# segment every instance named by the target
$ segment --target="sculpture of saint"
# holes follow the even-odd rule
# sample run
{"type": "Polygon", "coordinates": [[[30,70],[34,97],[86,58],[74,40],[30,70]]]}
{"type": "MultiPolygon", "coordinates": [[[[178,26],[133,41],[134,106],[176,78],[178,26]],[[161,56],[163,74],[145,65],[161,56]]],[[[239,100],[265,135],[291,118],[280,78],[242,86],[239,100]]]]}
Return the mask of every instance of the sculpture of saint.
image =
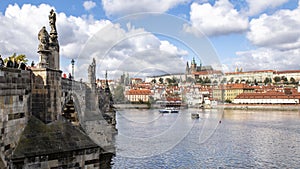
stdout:
{"type": "Polygon", "coordinates": [[[56,20],[56,15],[53,9],[51,9],[49,16],[49,22],[51,29],[50,33],[57,33],[56,28],[56,24],[55,26],[56,20]]]}

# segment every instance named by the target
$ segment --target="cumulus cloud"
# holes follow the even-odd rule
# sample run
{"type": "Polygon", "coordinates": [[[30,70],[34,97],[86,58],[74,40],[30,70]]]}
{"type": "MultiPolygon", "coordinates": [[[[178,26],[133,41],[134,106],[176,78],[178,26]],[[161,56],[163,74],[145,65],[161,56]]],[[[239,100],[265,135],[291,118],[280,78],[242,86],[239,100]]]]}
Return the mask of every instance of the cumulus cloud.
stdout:
{"type": "MultiPolygon", "coordinates": [[[[63,13],[57,13],[57,20],[56,24],[60,46],[61,66],[61,70],[66,73],[71,72],[70,60],[75,58],[75,79],[83,78],[85,80],[87,77],[87,69],[93,58],[97,60],[97,68],[98,76],[104,76],[105,69],[116,74],[125,71],[132,73],[148,68],[158,66],[162,67],[176,60],[180,60],[187,52],[181,50],[170,43],[160,41],[157,37],[141,28],[135,28],[128,23],[127,28],[122,28],[119,24],[111,22],[107,20],[97,20],[90,16],[84,16],[80,17],[68,16],[63,13]],[[171,53],[164,52],[164,49],[173,49],[171,53]]],[[[51,6],[43,4],[38,6],[30,5],[24,5],[20,7],[16,4],[8,6],[4,14],[0,14],[0,45],[1,53],[4,58],[14,53],[26,55],[30,61],[33,60],[38,63],[39,57],[37,53],[38,43],[37,34],[44,25],[49,32],[50,29],[48,17],[50,10],[55,8],[51,6]]],[[[173,69],[174,72],[179,69],[173,69]]]]}
{"type": "Polygon", "coordinates": [[[191,25],[184,25],[184,30],[191,33],[198,34],[196,30],[197,29],[201,30],[205,35],[212,36],[223,35],[233,33],[242,32],[248,29],[248,20],[247,16],[240,14],[228,0],[217,0],[213,6],[209,3],[199,4],[195,2],[191,5],[190,17],[191,25]]]}
{"type": "Polygon", "coordinates": [[[299,57],[300,51],[300,49],[291,50],[285,51],[281,51],[276,49],[266,48],[259,48],[255,50],[246,51],[242,51],[235,53],[240,57],[236,58],[233,62],[233,66],[234,65],[245,68],[248,70],[266,70],[270,69],[275,70],[287,70],[287,69],[291,70],[295,70],[299,69],[300,63],[299,57]],[[282,59],[285,58],[287,59],[282,59]]]}
{"type": "Polygon", "coordinates": [[[298,5],[298,8],[293,10],[282,10],[278,11],[271,15],[264,14],[260,16],[260,17],[256,19],[252,19],[250,23],[250,29],[246,37],[254,44],[258,46],[267,47],[283,50],[295,49],[300,47],[300,8],[298,5]]]}
{"type": "Polygon", "coordinates": [[[89,10],[95,7],[96,5],[97,4],[93,1],[85,1],[83,4],[84,9],[88,11],[89,10]]]}
{"type": "Polygon", "coordinates": [[[278,7],[279,6],[289,1],[287,0],[275,0],[277,1],[271,0],[246,0],[248,4],[249,10],[248,8],[247,15],[252,16],[260,13],[264,11],[265,9],[278,7]]]}
{"type": "Polygon", "coordinates": [[[236,52],[238,58],[234,60],[234,64],[253,70],[258,69],[274,69],[278,70],[295,69],[299,69],[300,63],[299,58],[300,50],[300,9],[298,4],[298,8],[291,10],[283,9],[285,10],[280,10],[271,15],[263,14],[257,18],[250,21],[250,28],[247,37],[250,41],[254,45],[258,46],[258,49],[254,50],[236,52]]]}
{"type": "Polygon", "coordinates": [[[104,70],[108,70],[111,76],[116,78],[125,72],[127,72],[133,76],[144,76],[153,75],[157,72],[161,72],[174,73],[183,72],[184,70],[185,63],[182,58],[188,54],[188,52],[180,49],[169,42],[165,41],[162,41],[152,34],[139,28],[138,29],[132,28],[126,31],[123,29],[116,29],[112,31],[113,27],[119,27],[115,25],[111,25],[95,34],[95,36],[86,44],[85,48],[81,54],[83,56],[88,56],[95,57],[101,70],[98,71],[104,74],[104,70]],[[109,36],[107,37],[114,38],[108,41],[103,38],[107,36],[109,31],[115,36],[109,36]],[[105,48],[102,44],[108,45],[105,48]]]}
{"type": "Polygon", "coordinates": [[[49,11],[53,8],[51,6],[42,4],[41,6],[23,5],[21,9],[18,5],[9,5],[3,15],[0,13],[0,38],[1,36],[0,43],[0,49],[1,49],[0,53],[4,56],[10,55],[13,53],[26,54],[29,59],[34,59],[34,60],[38,58],[37,53],[37,48],[38,44],[37,35],[39,30],[45,25],[49,25],[48,20],[43,18],[48,18],[48,12],[41,12],[44,11],[49,11]]]}
{"type": "Polygon", "coordinates": [[[167,11],[172,8],[180,4],[189,2],[191,0],[150,0],[102,0],[103,9],[104,9],[107,16],[113,16],[111,15],[120,16],[125,15],[142,12],[158,12],[162,13],[167,11]]]}

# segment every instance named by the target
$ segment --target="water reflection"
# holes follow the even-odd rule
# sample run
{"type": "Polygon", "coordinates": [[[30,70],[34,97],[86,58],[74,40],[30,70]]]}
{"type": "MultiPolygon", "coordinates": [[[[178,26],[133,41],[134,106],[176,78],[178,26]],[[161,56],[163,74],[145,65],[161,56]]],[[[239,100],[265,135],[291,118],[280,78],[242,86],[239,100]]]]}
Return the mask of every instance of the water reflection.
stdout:
{"type": "Polygon", "coordinates": [[[258,111],[250,111],[232,110],[224,112],[222,122],[216,126],[216,121],[221,114],[210,112],[200,112],[200,119],[191,119],[190,115],[191,111],[183,111],[178,114],[168,114],[162,115],[152,110],[139,110],[139,112],[119,112],[117,116],[119,133],[128,137],[123,137],[117,136],[117,155],[113,159],[113,168],[219,168],[296,168],[300,166],[300,116],[298,112],[258,111]],[[210,130],[215,130],[213,135],[203,142],[199,138],[201,131],[210,130]],[[144,140],[141,147],[137,138],[144,140]],[[169,130],[168,134],[163,137],[159,137],[169,130]],[[176,142],[173,140],[179,138],[178,135],[183,137],[176,142]],[[174,145],[165,149],[170,143],[174,145]],[[137,156],[142,154],[146,154],[146,156],[137,156]],[[139,120],[145,123],[138,123],[139,120]],[[133,142],[127,138],[132,138],[133,142]],[[204,124],[210,122],[210,125],[204,124]]]}

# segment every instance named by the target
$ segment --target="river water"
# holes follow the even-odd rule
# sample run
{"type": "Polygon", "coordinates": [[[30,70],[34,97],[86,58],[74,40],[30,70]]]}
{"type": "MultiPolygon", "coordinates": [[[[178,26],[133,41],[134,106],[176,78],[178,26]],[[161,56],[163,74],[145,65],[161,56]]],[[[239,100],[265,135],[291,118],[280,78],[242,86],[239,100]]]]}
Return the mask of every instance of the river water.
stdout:
{"type": "Polygon", "coordinates": [[[300,112],[276,111],[223,110],[210,110],[202,111],[194,109],[181,110],[180,113],[166,114],[161,114],[156,110],[140,110],[132,109],[117,112],[117,127],[119,132],[116,138],[116,147],[117,151],[116,155],[112,160],[112,168],[300,168],[300,112]],[[192,119],[190,114],[196,112],[200,114],[200,119],[192,119]]]}

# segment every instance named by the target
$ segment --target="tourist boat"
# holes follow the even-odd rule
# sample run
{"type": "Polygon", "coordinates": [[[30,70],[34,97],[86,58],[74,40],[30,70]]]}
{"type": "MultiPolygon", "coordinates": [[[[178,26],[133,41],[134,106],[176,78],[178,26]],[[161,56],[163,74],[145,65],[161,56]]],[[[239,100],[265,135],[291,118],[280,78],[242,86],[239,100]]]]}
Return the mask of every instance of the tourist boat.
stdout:
{"type": "Polygon", "coordinates": [[[159,112],[161,113],[179,113],[179,109],[174,107],[167,107],[163,109],[160,109],[159,112]]]}

